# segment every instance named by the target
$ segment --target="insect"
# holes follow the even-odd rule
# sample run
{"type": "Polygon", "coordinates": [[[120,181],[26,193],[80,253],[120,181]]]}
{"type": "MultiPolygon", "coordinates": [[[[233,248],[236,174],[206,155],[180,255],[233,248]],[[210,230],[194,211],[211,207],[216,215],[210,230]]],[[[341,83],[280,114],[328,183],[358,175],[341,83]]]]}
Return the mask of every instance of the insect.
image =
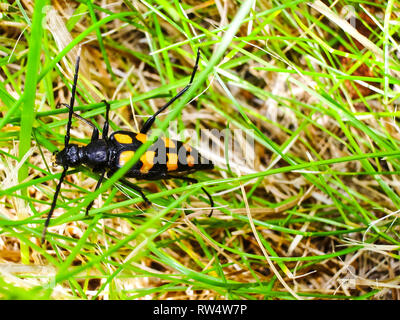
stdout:
{"type": "MultiPolygon", "coordinates": [[[[198,66],[200,51],[198,50],[195,64],[188,85],[150,117],[144,124],[139,132],[119,131],[113,132],[109,137],[109,119],[110,105],[107,101],[103,101],[106,106],[105,120],[101,137],[98,129],[93,123],[77,114],[73,111],[79,71],[80,53],[76,61],[70,104],[64,104],[69,110],[64,146],[64,149],[53,154],[55,164],[64,167],[56,189],[52,203],[44,225],[41,242],[44,242],[47,229],[54,211],[63,180],[67,174],[68,168],[83,165],[91,168],[93,172],[99,173],[100,177],[96,185],[95,190],[99,188],[106,174],[110,177],[134,156],[135,151],[148,139],[147,134],[155,121],[156,117],[186,92],[193,82],[198,66]],[[91,142],[85,146],[69,143],[72,123],[72,115],[93,128],[91,142]]],[[[214,167],[213,163],[200,155],[196,149],[187,144],[164,137],[161,137],[145,151],[138,162],[133,165],[125,175],[125,178],[133,178],[146,180],[179,179],[192,183],[198,183],[197,179],[185,176],[197,170],[208,170],[214,167]]],[[[151,204],[141,189],[137,186],[125,179],[121,179],[120,182],[130,187],[138,192],[147,205],[151,204]]],[[[210,200],[211,209],[214,205],[213,199],[204,187],[201,188],[210,200]]],[[[86,216],[93,205],[94,200],[86,207],[86,216]]],[[[208,216],[212,216],[213,208],[208,216]]]]}

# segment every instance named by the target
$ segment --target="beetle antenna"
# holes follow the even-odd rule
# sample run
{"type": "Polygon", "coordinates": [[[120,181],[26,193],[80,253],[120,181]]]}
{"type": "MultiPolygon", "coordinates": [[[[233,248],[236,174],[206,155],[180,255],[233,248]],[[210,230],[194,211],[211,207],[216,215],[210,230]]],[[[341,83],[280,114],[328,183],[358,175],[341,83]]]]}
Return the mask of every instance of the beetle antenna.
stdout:
{"type": "Polygon", "coordinates": [[[44,243],[45,237],[50,221],[51,218],[55,208],[57,199],[61,188],[61,185],[66,175],[68,168],[69,167],[65,166],[60,178],[59,182],[57,185],[53,200],[51,206],[50,210],[48,214],[45,222],[44,227],[42,234],[41,243],[42,244],[44,243]]]}
{"type": "MultiPolygon", "coordinates": [[[[68,146],[70,138],[70,132],[72,124],[73,108],[74,104],[78,78],[81,49],[81,46],[79,46],[76,61],[75,67],[75,71],[71,93],[71,96],[69,108],[69,113],[66,133],[65,138],[65,148],[68,146]]],[[[57,185],[56,189],[50,209],[45,222],[44,227],[42,234],[41,241],[42,245],[44,242],[46,233],[52,216],[55,208],[58,196],[60,192],[62,183],[67,173],[68,167],[69,166],[65,165],[59,181],[57,185]]]]}
{"type": "Polygon", "coordinates": [[[77,85],[79,70],[80,58],[81,50],[81,46],[79,46],[78,50],[77,59],[76,57],[75,71],[71,93],[71,97],[69,107],[69,113],[67,127],[65,139],[65,146],[66,148],[68,144],[70,139],[70,132],[72,124],[73,109],[75,100],[75,97],[77,85]]]}
{"type": "Polygon", "coordinates": [[[197,70],[200,56],[200,49],[198,49],[197,54],[195,65],[194,65],[190,80],[189,82],[184,89],[183,89],[175,96],[156,112],[145,122],[141,130],[139,131],[142,133],[147,133],[153,124],[157,116],[166,109],[174,102],[186,92],[192,84],[193,81],[197,70]]]}
{"type": "Polygon", "coordinates": [[[210,218],[212,216],[213,212],[214,202],[212,197],[204,187],[201,187],[201,188],[205,194],[206,194],[209,199],[211,208],[211,210],[208,216],[210,218]]]}

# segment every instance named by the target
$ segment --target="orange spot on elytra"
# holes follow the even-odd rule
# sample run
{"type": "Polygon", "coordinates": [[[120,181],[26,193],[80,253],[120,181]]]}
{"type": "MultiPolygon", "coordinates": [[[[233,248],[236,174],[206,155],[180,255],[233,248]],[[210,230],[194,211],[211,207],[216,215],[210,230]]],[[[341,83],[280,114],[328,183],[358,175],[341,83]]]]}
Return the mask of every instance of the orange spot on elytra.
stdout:
{"type": "Polygon", "coordinates": [[[163,142],[164,141],[166,148],[175,148],[176,146],[174,142],[170,139],[166,137],[162,137],[163,142]]]}
{"type": "Polygon", "coordinates": [[[133,143],[133,142],[132,138],[128,135],[124,134],[115,134],[114,137],[117,142],[124,144],[129,144],[133,143]]]}
{"type": "Polygon", "coordinates": [[[186,149],[189,154],[192,150],[191,146],[187,144],[184,144],[184,146],[186,149]]]}
{"type": "Polygon", "coordinates": [[[133,151],[122,151],[119,158],[119,165],[122,167],[124,165],[134,156],[135,152],[133,151]]]}
{"type": "Polygon", "coordinates": [[[146,135],[142,133],[137,133],[136,135],[136,139],[141,142],[144,143],[147,141],[147,135],[146,135]]]}
{"type": "Polygon", "coordinates": [[[148,173],[149,170],[153,167],[154,163],[155,151],[147,151],[140,157],[141,163],[142,161],[142,166],[140,170],[141,173],[148,173]]]}
{"type": "Polygon", "coordinates": [[[192,155],[188,155],[187,158],[187,163],[189,167],[193,167],[195,163],[195,160],[193,156],[192,155]]]}
{"type": "Polygon", "coordinates": [[[175,153],[168,153],[167,156],[168,156],[167,167],[168,171],[173,171],[177,169],[178,167],[178,155],[175,153]]]}

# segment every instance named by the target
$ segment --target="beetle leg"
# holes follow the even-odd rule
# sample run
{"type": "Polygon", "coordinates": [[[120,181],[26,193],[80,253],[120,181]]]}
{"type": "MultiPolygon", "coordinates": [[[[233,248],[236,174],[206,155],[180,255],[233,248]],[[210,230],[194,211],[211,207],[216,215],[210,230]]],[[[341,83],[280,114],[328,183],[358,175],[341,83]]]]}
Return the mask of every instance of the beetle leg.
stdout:
{"type": "Polygon", "coordinates": [[[142,198],[145,202],[147,206],[151,206],[151,203],[143,192],[141,188],[125,179],[120,179],[119,182],[128,187],[131,188],[139,193],[142,198]]]}
{"type": "MultiPolygon", "coordinates": [[[[194,178],[182,176],[180,176],[166,175],[166,179],[172,178],[173,179],[178,179],[189,182],[190,183],[198,183],[198,180],[194,178]]],[[[212,197],[204,187],[201,187],[201,188],[205,194],[206,194],[209,199],[211,207],[212,207],[208,217],[211,217],[213,213],[214,202],[212,197]]]]}
{"type": "MultiPolygon", "coordinates": [[[[104,178],[105,174],[105,169],[101,174],[99,179],[96,185],[94,192],[99,188],[104,178]]],[[[87,205],[85,216],[88,216],[89,211],[92,207],[94,203],[94,200],[92,200],[88,206],[87,205]]]]}
{"type": "MultiPolygon", "coordinates": [[[[92,143],[93,141],[97,141],[99,138],[99,131],[95,125],[90,121],[89,120],[84,118],[78,114],[74,112],[72,112],[72,115],[79,120],[87,125],[88,125],[93,128],[93,130],[91,139],[92,143]]],[[[61,105],[66,107],[69,109],[71,109],[69,105],[65,103],[58,103],[56,107],[57,108],[61,105]]]]}
{"type": "MultiPolygon", "coordinates": [[[[126,187],[130,188],[138,192],[147,206],[150,206],[152,204],[151,202],[146,196],[143,192],[141,188],[127,180],[123,178],[122,178],[117,181],[126,187]]],[[[110,171],[107,173],[107,177],[110,178],[115,172],[110,171]]]]}
{"type": "Polygon", "coordinates": [[[102,101],[106,106],[106,111],[105,120],[103,128],[102,138],[106,140],[107,140],[108,136],[109,124],[109,117],[110,105],[106,100],[102,100],[102,101]]]}
{"type": "Polygon", "coordinates": [[[197,55],[195,65],[193,69],[190,81],[187,86],[183,89],[174,97],[169,101],[148,119],[144,124],[141,130],[139,131],[142,133],[147,133],[153,124],[157,116],[166,109],[174,102],[180,97],[188,90],[192,83],[195,75],[198,68],[198,64],[200,55],[200,51],[198,48],[197,55]]]}

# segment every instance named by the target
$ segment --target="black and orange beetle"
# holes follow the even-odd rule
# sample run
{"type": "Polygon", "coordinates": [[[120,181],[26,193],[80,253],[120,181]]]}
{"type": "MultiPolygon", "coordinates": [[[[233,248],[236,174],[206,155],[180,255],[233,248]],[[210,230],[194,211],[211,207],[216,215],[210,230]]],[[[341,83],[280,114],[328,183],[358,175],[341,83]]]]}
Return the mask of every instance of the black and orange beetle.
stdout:
{"type": "MultiPolygon", "coordinates": [[[[110,176],[125,164],[128,160],[132,158],[135,152],[148,138],[147,133],[151,128],[157,116],[166,109],[175,101],[185,93],[192,83],[198,67],[200,51],[198,51],[194,68],[188,85],[162,107],[145,122],[139,133],[124,131],[117,131],[108,136],[110,103],[104,101],[106,108],[105,120],[101,139],[99,135],[99,131],[95,125],[88,120],[73,112],[79,69],[79,53],[76,62],[70,105],[62,104],[70,110],[65,138],[65,146],[63,150],[54,153],[54,164],[63,166],[63,170],[45,223],[42,235],[42,243],[44,242],[46,231],[53,213],[62,183],[69,167],[77,167],[84,164],[100,175],[95,191],[99,188],[105,175],[110,176]],[[69,144],[72,121],[73,116],[91,126],[93,130],[90,144],[81,147],[76,144],[69,144]]],[[[195,184],[198,180],[185,176],[193,171],[212,169],[214,166],[212,162],[202,157],[196,149],[184,143],[161,136],[154,144],[153,143],[125,175],[126,178],[133,178],[147,180],[155,180],[176,178],[195,184]]],[[[145,195],[139,187],[124,179],[122,182],[138,192],[147,204],[151,204],[145,195]]],[[[203,187],[202,189],[209,198],[211,207],[214,206],[213,198],[203,187]]],[[[86,209],[86,216],[93,204],[93,200],[86,209]]],[[[213,209],[208,216],[212,215],[213,209]]]]}

